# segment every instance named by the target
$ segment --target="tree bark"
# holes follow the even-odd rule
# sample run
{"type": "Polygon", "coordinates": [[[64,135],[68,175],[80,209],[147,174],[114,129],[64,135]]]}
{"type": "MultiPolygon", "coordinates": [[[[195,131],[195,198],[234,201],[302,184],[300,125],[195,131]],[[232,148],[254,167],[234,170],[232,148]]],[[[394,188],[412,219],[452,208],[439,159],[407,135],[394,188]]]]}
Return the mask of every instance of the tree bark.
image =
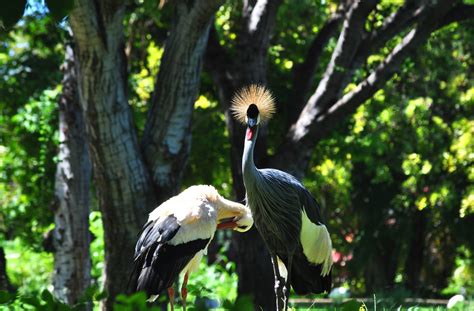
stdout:
{"type": "Polygon", "coordinates": [[[3,247],[0,247],[0,291],[6,291],[11,292],[15,291],[11,283],[7,274],[6,267],[6,262],[5,253],[3,247]]]}
{"type": "Polygon", "coordinates": [[[408,255],[405,264],[405,269],[404,269],[406,277],[405,281],[405,285],[412,293],[418,293],[420,288],[421,274],[425,260],[426,237],[427,221],[428,212],[416,210],[412,218],[412,230],[411,237],[409,244],[408,255]]]}
{"type": "Polygon", "coordinates": [[[60,130],[59,161],[57,167],[55,185],[55,227],[53,235],[54,257],[54,272],[53,283],[55,296],[60,300],[71,305],[76,304],[90,283],[91,259],[89,249],[91,237],[89,231],[89,197],[91,174],[91,165],[87,149],[84,121],[77,92],[76,74],[74,68],[74,58],[71,46],[67,46],[65,62],[62,69],[64,73],[62,94],[59,101],[59,126],[60,130]]]}
{"type": "Polygon", "coordinates": [[[75,53],[77,60],[79,95],[84,115],[89,149],[94,169],[94,179],[96,184],[99,204],[104,224],[105,260],[105,289],[108,294],[105,304],[106,309],[111,309],[113,300],[118,293],[125,292],[127,279],[132,267],[132,258],[136,241],[136,235],[146,219],[146,214],[156,203],[152,190],[151,181],[138,146],[137,137],[127,97],[127,83],[126,62],[124,51],[123,19],[125,10],[124,1],[114,1],[80,0],[75,2],[75,7],[69,16],[76,44],[75,53]]]}
{"type": "Polygon", "coordinates": [[[166,42],[164,54],[162,59],[142,141],[142,148],[144,152],[146,161],[151,170],[154,183],[159,190],[158,202],[162,202],[178,192],[184,169],[188,159],[191,145],[191,120],[195,101],[198,95],[202,60],[208,37],[212,17],[224,0],[202,1],[195,1],[192,5],[184,1],[176,1],[174,4],[176,8],[175,16],[169,37],[166,42]]]}

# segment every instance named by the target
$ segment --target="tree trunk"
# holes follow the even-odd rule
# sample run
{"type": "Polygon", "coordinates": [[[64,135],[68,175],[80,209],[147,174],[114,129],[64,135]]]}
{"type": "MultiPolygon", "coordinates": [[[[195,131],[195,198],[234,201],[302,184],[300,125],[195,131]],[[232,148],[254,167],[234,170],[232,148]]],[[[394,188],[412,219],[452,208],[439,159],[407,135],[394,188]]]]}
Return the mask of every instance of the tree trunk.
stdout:
{"type": "Polygon", "coordinates": [[[127,97],[127,69],[124,51],[123,19],[125,10],[124,1],[104,1],[80,0],[75,2],[75,7],[69,16],[76,44],[75,51],[77,61],[79,94],[85,120],[90,154],[94,168],[94,178],[97,189],[99,207],[102,213],[104,228],[105,256],[105,289],[108,294],[105,304],[106,309],[111,309],[115,296],[126,291],[128,277],[130,273],[137,233],[145,221],[147,212],[154,206],[156,201],[152,192],[151,182],[138,146],[136,131],[127,97]]]}
{"type": "Polygon", "coordinates": [[[142,150],[139,145],[127,97],[127,70],[124,48],[123,19],[126,1],[114,0],[101,1],[91,0],[78,0],[70,16],[71,23],[76,43],[76,54],[78,61],[80,99],[86,123],[86,129],[91,157],[94,167],[94,177],[104,224],[105,246],[105,288],[109,295],[105,306],[110,310],[114,297],[125,290],[132,263],[133,248],[136,242],[136,234],[144,223],[147,212],[178,190],[190,146],[190,124],[194,101],[198,92],[202,56],[211,18],[223,0],[174,1],[171,5],[176,5],[177,10],[173,27],[166,45],[145,129],[142,150]]]}
{"type": "Polygon", "coordinates": [[[89,249],[90,244],[89,221],[89,197],[91,174],[91,165],[86,144],[84,122],[77,92],[76,74],[74,68],[74,58],[72,48],[67,45],[65,62],[63,66],[64,75],[63,82],[63,92],[59,102],[59,124],[60,130],[59,161],[57,166],[55,186],[56,207],[55,214],[55,227],[53,235],[54,257],[54,275],[53,279],[54,293],[57,298],[71,305],[75,304],[90,284],[91,259],[89,249]]]}
{"type": "Polygon", "coordinates": [[[202,59],[208,38],[209,30],[213,14],[222,5],[223,0],[205,1],[195,1],[193,5],[183,1],[177,1],[173,4],[176,8],[172,27],[166,43],[148,116],[141,144],[144,151],[146,162],[152,173],[153,181],[159,190],[158,201],[161,202],[176,194],[179,190],[183,173],[188,159],[191,145],[191,120],[195,101],[198,95],[202,65],[202,59]]]}
{"type": "Polygon", "coordinates": [[[408,255],[405,264],[405,275],[406,273],[405,286],[414,293],[417,293],[420,288],[421,274],[423,268],[426,243],[427,211],[415,210],[412,220],[412,230],[411,237],[409,244],[408,255]]]}
{"type": "Polygon", "coordinates": [[[6,291],[11,292],[15,291],[8,277],[6,269],[6,262],[5,253],[3,247],[0,247],[0,291],[6,291]]]}

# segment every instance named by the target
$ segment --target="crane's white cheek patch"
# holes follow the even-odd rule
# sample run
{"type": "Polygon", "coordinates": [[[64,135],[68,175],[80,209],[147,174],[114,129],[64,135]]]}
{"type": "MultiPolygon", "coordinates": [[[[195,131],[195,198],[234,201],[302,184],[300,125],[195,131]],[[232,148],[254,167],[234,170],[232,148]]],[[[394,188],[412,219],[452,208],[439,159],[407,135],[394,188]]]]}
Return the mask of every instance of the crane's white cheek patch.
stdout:
{"type": "Polygon", "coordinates": [[[322,264],[322,268],[321,275],[324,276],[329,273],[332,265],[332,242],[328,231],[325,225],[319,225],[312,223],[303,209],[302,216],[302,227],[300,235],[300,238],[304,253],[309,262],[315,264],[322,264]]]}

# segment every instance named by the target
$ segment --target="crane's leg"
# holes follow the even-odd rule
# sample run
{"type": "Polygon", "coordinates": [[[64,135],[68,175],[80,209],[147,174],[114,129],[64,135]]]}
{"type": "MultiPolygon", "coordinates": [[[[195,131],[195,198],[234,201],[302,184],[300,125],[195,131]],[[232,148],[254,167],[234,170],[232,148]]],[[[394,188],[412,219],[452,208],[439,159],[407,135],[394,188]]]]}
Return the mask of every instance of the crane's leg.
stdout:
{"type": "Polygon", "coordinates": [[[291,288],[291,278],[292,264],[292,260],[293,256],[291,253],[288,257],[288,263],[286,267],[287,272],[286,281],[285,287],[283,291],[284,291],[285,297],[285,303],[284,310],[286,310],[288,309],[289,299],[291,288]]]}
{"type": "Polygon", "coordinates": [[[174,289],[173,287],[169,287],[168,289],[168,293],[170,304],[170,310],[173,311],[174,311],[174,289]]]}
{"type": "Polygon", "coordinates": [[[280,273],[279,262],[281,262],[278,257],[274,254],[271,254],[271,257],[272,263],[275,279],[275,285],[274,285],[276,300],[276,305],[277,311],[285,311],[285,304],[284,299],[285,295],[283,291],[286,281],[281,275],[280,273]]]}
{"type": "Polygon", "coordinates": [[[186,300],[188,292],[187,289],[187,284],[189,276],[189,274],[187,271],[184,276],[184,277],[181,289],[181,295],[182,299],[183,311],[186,311],[186,300]]]}

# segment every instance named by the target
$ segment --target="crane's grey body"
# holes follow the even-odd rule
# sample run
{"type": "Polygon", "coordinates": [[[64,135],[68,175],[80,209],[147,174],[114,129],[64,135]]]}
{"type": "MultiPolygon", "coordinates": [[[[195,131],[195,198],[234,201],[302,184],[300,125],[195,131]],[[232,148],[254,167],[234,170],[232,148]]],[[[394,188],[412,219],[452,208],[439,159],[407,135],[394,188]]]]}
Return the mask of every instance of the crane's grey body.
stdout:
{"type": "Polygon", "coordinates": [[[248,204],[251,210],[255,225],[269,247],[273,250],[292,252],[298,247],[298,243],[295,243],[295,237],[299,237],[301,228],[301,215],[303,208],[310,219],[319,223],[323,223],[318,204],[311,195],[297,179],[288,173],[274,169],[257,169],[253,160],[253,150],[258,132],[258,126],[252,140],[246,140],[242,162],[244,183],[246,190],[248,204]]]}
{"type": "Polygon", "coordinates": [[[266,244],[272,257],[276,282],[277,306],[279,311],[287,308],[290,283],[298,294],[319,293],[329,290],[331,285],[330,264],[325,272],[323,262],[311,262],[304,251],[302,243],[303,217],[307,217],[312,224],[326,228],[323,224],[323,220],[320,214],[319,205],[305,187],[292,175],[276,169],[256,169],[253,158],[253,152],[258,132],[258,124],[247,129],[247,134],[251,131],[250,136],[245,139],[244,152],[242,160],[242,165],[244,184],[246,189],[247,203],[251,209],[255,225],[266,244]],[[278,300],[278,284],[286,283],[281,295],[287,296],[281,304],[278,300]],[[284,262],[286,270],[286,276],[281,272],[278,261],[284,262]]]}
{"type": "Polygon", "coordinates": [[[247,192],[247,201],[253,215],[256,226],[268,246],[277,253],[288,252],[293,252],[298,245],[294,243],[294,237],[299,236],[301,224],[301,211],[295,208],[288,208],[288,206],[296,207],[294,203],[299,201],[299,193],[292,187],[288,187],[289,184],[293,185],[294,181],[280,171],[268,169],[257,170],[257,168],[253,174],[244,174],[244,182],[247,192]],[[258,192],[258,196],[253,194],[258,192]]]}

